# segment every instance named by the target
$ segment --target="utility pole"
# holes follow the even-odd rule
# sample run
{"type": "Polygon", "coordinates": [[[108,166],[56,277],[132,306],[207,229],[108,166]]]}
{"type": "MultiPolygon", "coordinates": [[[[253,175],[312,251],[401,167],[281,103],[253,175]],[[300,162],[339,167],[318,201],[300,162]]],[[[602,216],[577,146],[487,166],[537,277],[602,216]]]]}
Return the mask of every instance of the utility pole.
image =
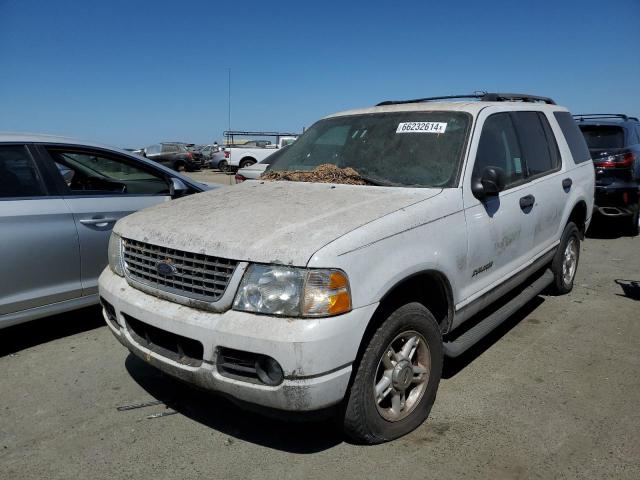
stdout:
{"type": "MultiPolygon", "coordinates": [[[[231,69],[232,68],[228,67],[228,126],[227,130],[231,132],[231,69]]],[[[227,138],[227,143],[229,143],[228,140],[227,138]]]]}

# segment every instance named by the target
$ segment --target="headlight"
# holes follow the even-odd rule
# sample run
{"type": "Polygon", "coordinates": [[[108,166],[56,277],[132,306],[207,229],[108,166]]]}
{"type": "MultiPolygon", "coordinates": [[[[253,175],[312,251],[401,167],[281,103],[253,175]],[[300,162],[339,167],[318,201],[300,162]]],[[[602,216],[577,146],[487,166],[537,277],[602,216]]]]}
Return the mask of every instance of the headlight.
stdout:
{"type": "Polygon", "coordinates": [[[120,276],[124,276],[123,260],[122,255],[122,244],[121,237],[117,234],[112,232],[109,239],[108,250],[109,265],[112,271],[116,274],[120,276]]]}
{"type": "Polygon", "coordinates": [[[348,280],[345,274],[339,270],[307,269],[274,265],[251,265],[244,275],[234,301],[234,310],[295,317],[319,317],[336,315],[347,312],[351,309],[351,300],[348,280]]]}

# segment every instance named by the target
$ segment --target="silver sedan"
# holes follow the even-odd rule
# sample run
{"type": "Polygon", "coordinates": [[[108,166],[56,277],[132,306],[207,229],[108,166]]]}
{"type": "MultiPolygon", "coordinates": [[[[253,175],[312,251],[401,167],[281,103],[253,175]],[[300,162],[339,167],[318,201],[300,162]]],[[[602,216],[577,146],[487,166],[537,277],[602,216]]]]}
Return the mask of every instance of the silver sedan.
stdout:
{"type": "Polygon", "coordinates": [[[18,323],[98,303],[97,278],[107,263],[107,246],[111,230],[118,219],[135,211],[178,197],[206,190],[210,188],[131,152],[65,138],[42,135],[0,134],[0,250],[2,254],[2,271],[0,279],[0,329],[18,323]]]}

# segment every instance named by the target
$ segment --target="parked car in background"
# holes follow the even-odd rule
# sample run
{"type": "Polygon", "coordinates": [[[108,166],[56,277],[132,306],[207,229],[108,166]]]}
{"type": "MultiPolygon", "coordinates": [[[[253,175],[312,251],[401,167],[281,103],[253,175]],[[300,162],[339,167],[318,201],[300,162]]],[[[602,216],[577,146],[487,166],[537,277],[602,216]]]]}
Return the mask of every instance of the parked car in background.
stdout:
{"type": "Polygon", "coordinates": [[[241,183],[247,180],[254,180],[259,178],[269,165],[266,159],[262,161],[248,166],[240,169],[236,172],[235,177],[236,184],[241,183]]]}
{"type": "Polygon", "coordinates": [[[236,136],[258,136],[273,137],[275,142],[268,140],[251,140],[241,145],[234,145],[232,141],[230,146],[225,148],[225,158],[221,165],[221,170],[235,170],[252,165],[263,160],[279,149],[292,143],[296,140],[297,134],[274,132],[257,132],[231,131],[229,132],[224,132],[225,136],[233,138],[236,136]]]}
{"type": "Polygon", "coordinates": [[[44,135],[0,134],[0,247],[2,251],[2,269],[6,275],[0,283],[0,329],[11,325],[97,303],[97,278],[108,262],[107,249],[111,229],[117,220],[139,209],[205,190],[210,188],[162,166],[126,151],[71,139],[44,135]]]}
{"type": "MultiPolygon", "coordinates": [[[[270,181],[248,182],[148,209],[119,221],[114,228],[109,266],[99,281],[106,323],[118,341],[135,355],[172,376],[204,388],[271,409],[300,412],[334,408],[346,434],[358,442],[377,443],[400,437],[422,424],[432,408],[441,377],[444,355],[457,358],[547,287],[558,295],[571,292],[578,266],[580,245],[593,211],[594,171],[586,144],[569,112],[548,98],[511,94],[460,95],[464,102],[440,98],[383,102],[376,106],[334,114],[315,123],[296,142],[269,159],[270,181]],[[278,180],[294,173],[297,181],[278,180]],[[208,214],[185,216],[185,211],[204,212],[208,214]]],[[[539,355],[535,348],[523,354],[539,355]]]]}
{"type": "Polygon", "coordinates": [[[621,114],[583,114],[574,116],[589,148],[596,173],[595,200],[595,210],[606,217],[626,218],[626,225],[630,235],[638,235],[640,219],[640,121],[636,118],[621,114]]]}
{"type": "Polygon", "coordinates": [[[198,152],[189,150],[186,144],[178,142],[163,142],[146,147],[143,152],[144,156],[167,167],[180,172],[201,170],[202,165],[202,154],[198,152]]]}
{"type": "MultiPolygon", "coordinates": [[[[217,162],[215,167],[212,165],[212,161],[215,154],[219,153],[223,149],[216,143],[212,144],[206,145],[200,151],[203,156],[203,166],[208,166],[213,168],[218,168],[217,162]]],[[[224,153],[219,158],[224,160],[224,153]]]]}

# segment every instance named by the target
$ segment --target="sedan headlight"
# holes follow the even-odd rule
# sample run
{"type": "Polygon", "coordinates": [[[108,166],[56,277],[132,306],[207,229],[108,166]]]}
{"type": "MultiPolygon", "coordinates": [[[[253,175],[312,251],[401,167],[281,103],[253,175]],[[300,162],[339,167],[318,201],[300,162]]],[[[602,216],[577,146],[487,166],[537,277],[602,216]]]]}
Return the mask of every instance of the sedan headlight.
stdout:
{"type": "Polygon", "coordinates": [[[331,269],[307,269],[275,265],[259,265],[255,264],[250,266],[245,273],[235,298],[233,308],[237,310],[258,313],[297,317],[323,317],[337,315],[351,310],[351,300],[348,279],[342,271],[331,269]]]}
{"type": "Polygon", "coordinates": [[[108,250],[109,266],[114,273],[120,276],[124,276],[124,272],[122,252],[122,244],[121,237],[117,234],[112,232],[110,238],[109,237],[108,250]]]}

